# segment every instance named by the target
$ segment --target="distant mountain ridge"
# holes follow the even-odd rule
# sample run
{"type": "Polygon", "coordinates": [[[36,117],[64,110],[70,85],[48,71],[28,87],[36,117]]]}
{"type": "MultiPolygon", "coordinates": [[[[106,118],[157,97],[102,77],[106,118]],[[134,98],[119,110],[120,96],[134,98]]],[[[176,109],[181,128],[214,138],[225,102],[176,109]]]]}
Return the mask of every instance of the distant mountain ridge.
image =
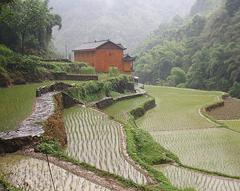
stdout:
{"type": "Polygon", "coordinates": [[[63,52],[65,51],[65,45],[70,50],[78,46],[83,42],[106,39],[110,39],[114,41],[119,42],[128,47],[130,51],[137,47],[160,23],[170,21],[175,15],[179,15],[183,16],[188,14],[195,0],[149,0],[130,0],[126,1],[116,0],[50,0],[50,4],[60,16],[61,14],[63,27],[60,31],[55,30],[54,39],[55,45],[57,49],[63,52]]]}

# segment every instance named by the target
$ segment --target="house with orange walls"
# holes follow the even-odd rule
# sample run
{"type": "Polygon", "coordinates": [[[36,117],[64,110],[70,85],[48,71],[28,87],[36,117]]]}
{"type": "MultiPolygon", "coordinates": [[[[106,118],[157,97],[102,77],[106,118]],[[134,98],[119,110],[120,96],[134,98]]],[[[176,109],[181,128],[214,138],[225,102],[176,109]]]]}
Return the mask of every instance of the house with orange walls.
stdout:
{"type": "Polygon", "coordinates": [[[132,57],[128,55],[124,55],[124,51],[127,49],[120,44],[115,43],[109,40],[103,40],[101,41],[97,41],[85,43],[83,44],[79,47],[73,50],[74,56],[74,61],[81,62],[85,62],[96,69],[97,72],[103,72],[107,73],[111,67],[117,67],[120,72],[124,73],[128,73],[128,74],[133,72],[133,63],[136,57],[132,57]]]}

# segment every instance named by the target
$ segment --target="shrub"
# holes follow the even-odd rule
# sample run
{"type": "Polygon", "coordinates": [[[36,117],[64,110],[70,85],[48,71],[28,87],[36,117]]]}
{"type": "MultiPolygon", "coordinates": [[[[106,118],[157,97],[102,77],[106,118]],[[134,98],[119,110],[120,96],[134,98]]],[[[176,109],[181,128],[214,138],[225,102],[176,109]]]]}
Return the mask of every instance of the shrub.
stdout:
{"type": "Polygon", "coordinates": [[[14,52],[5,46],[6,45],[0,44],[0,55],[3,56],[8,57],[12,55],[13,53],[14,52]]]}
{"type": "Polygon", "coordinates": [[[96,73],[95,68],[94,68],[90,66],[83,66],[85,67],[81,67],[80,72],[82,74],[95,74],[96,73]]]}
{"type": "Polygon", "coordinates": [[[111,77],[115,77],[119,75],[119,71],[117,67],[110,67],[109,72],[109,76],[111,77]]]}
{"type": "Polygon", "coordinates": [[[131,81],[128,81],[132,79],[124,75],[120,75],[119,77],[108,79],[110,80],[100,81],[89,81],[82,84],[76,87],[69,89],[66,93],[71,96],[81,101],[92,102],[90,101],[95,101],[104,97],[109,96],[111,91],[115,91],[119,93],[124,93],[128,86],[128,83],[131,81]]]}
{"type": "Polygon", "coordinates": [[[185,83],[186,81],[186,75],[185,71],[178,67],[173,67],[171,71],[171,73],[168,77],[167,80],[170,86],[176,86],[182,83],[185,83]]]}
{"type": "Polygon", "coordinates": [[[151,109],[156,106],[155,101],[155,100],[153,97],[152,99],[147,101],[143,104],[136,108],[131,111],[130,110],[130,114],[135,118],[133,119],[137,119],[144,115],[146,111],[150,110],[151,109]]]}
{"type": "Polygon", "coordinates": [[[176,86],[179,88],[186,88],[186,83],[181,83],[176,86]]]}

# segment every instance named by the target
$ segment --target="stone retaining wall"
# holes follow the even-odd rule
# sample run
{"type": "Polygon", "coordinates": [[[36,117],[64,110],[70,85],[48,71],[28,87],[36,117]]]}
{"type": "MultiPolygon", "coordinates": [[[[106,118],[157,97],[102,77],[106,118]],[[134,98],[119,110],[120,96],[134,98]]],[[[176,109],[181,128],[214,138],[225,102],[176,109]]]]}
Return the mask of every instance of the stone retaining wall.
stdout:
{"type": "Polygon", "coordinates": [[[107,97],[105,98],[104,98],[96,102],[96,103],[93,105],[99,109],[103,109],[113,104],[114,102],[113,98],[111,97],[107,97]]]}
{"type": "Polygon", "coordinates": [[[114,100],[115,102],[124,100],[138,97],[142,96],[146,93],[135,93],[133,94],[125,95],[114,98],[114,100]]]}
{"type": "Polygon", "coordinates": [[[130,110],[130,114],[135,118],[133,119],[138,119],[138,118],[143,116],[147,111],[155,107],[156,105],[155,99],[154,98],[144,103],[143,105],[136,108],[131,111],[130,110]]]}
{"type": "Polygon", "coordinates": [[[54,79],[57,80],[65,80],[80,81],[88,81],[93,80],[97,81],[98,79],[98,75],[96,75],[90,74],[92,75],[84,74],[79,74],[81,75],[74,74],[58,73],[54,73],[54,79]]]}
{"type": "Polygon", "coordinates": [[[65,108],[69,108],[77,104],[80,104],[82,105],[85,104],[76,99],[63,92],[62,91],[62,95],[63,107],[65,108]]]}
{"type": "Polygon", "coordinates": [[[127,95],[119,96],[115,98],[109,97],[104,98],[98,101],[93,103],[92,106],[94,106],[98,108],[99,109],[103,109],[111,105],[116,102],[128,99],[139,97],[145,95],[145,92],[140,92],[142,93],[135,93],[127,95]]]}
{"type": "Polygon", "coordinates": [[[225,99],[229,97],[229,94],[223,94],[221,97],[221,99],[224,101],[220,101],[216,103],[210,105],[204,108],[204,109],[206,112],[210,112],[215,109],[219,107],[223,107],[225,103],[224,102],[225,99]]]}
{"type": "Polygon", "coordinates": [[[72,85],[61,82],[56,82],[58,83],[55,83],[49,86],[45,86],[41,87],[36,90],[36,97],[40,97],[43,94],[45,94],[49,92],[53,92],[55,91],[60,92],[66,90],[71,87],[73,87],[72,85]]]}

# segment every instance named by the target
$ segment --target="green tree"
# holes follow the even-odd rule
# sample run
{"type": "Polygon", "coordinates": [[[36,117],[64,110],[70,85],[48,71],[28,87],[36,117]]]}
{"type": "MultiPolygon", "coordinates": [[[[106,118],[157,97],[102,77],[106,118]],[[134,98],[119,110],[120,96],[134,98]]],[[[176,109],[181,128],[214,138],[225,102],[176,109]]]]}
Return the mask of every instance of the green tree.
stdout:
{"type": "Polygon", "coordinates": [[[237,82],[236,81],[230,90],[230,92],[229,92],[232,97],[235,97],[240,98],[240,83],[237,82]]]}
{"type": "Polygon", "coordinates": [[[39,0],[15,0],[12,4],[5,6],[0,15],[1,20],[0,21],[1,26],[0,31],[1,36],[0,41],[1,42],[7,45],[14,46],[15,45],[14,49],[22,53],[23,54],[27,52],[36,51],[38,52],[46,50],[51,39],[52,35],[52,29],[55,25],[61,27],[61,16],[57,15],[51,13],[51,9],[48,8],[48,0],[43,1],[39,0]],[[10,34],[7,32],[10,32],[12,37],[9,41],[4,38],[10,34]]]}
{"type": "Polygon", "coordinates": [[[186,82],[186,75],[185,71],[178,67],[174,67],[171,69],[171,73],[168,77],[167,80],[171,86],[176,86],[178,85],[186,82]]]}
{"type": "Polygon", "coordinates": [[[207,48],[203,48],[205,49],[200,50],[194,55],[192,59],[193,63],[191,67],[189,69],[187,76],[187,87],[199,89],[205,89],[206,87],[206,79],[208,78],[206,69],[207,69],[208,64],[209,60],[209,51],[207,48]]]}
{"type": "Polygon", "coordinates": [[[227,0],[226,3],[226,8],[228,12],[229,15],[232,16],[239,10],[240,6],[240,1],[238,0],[227,0]]]}

